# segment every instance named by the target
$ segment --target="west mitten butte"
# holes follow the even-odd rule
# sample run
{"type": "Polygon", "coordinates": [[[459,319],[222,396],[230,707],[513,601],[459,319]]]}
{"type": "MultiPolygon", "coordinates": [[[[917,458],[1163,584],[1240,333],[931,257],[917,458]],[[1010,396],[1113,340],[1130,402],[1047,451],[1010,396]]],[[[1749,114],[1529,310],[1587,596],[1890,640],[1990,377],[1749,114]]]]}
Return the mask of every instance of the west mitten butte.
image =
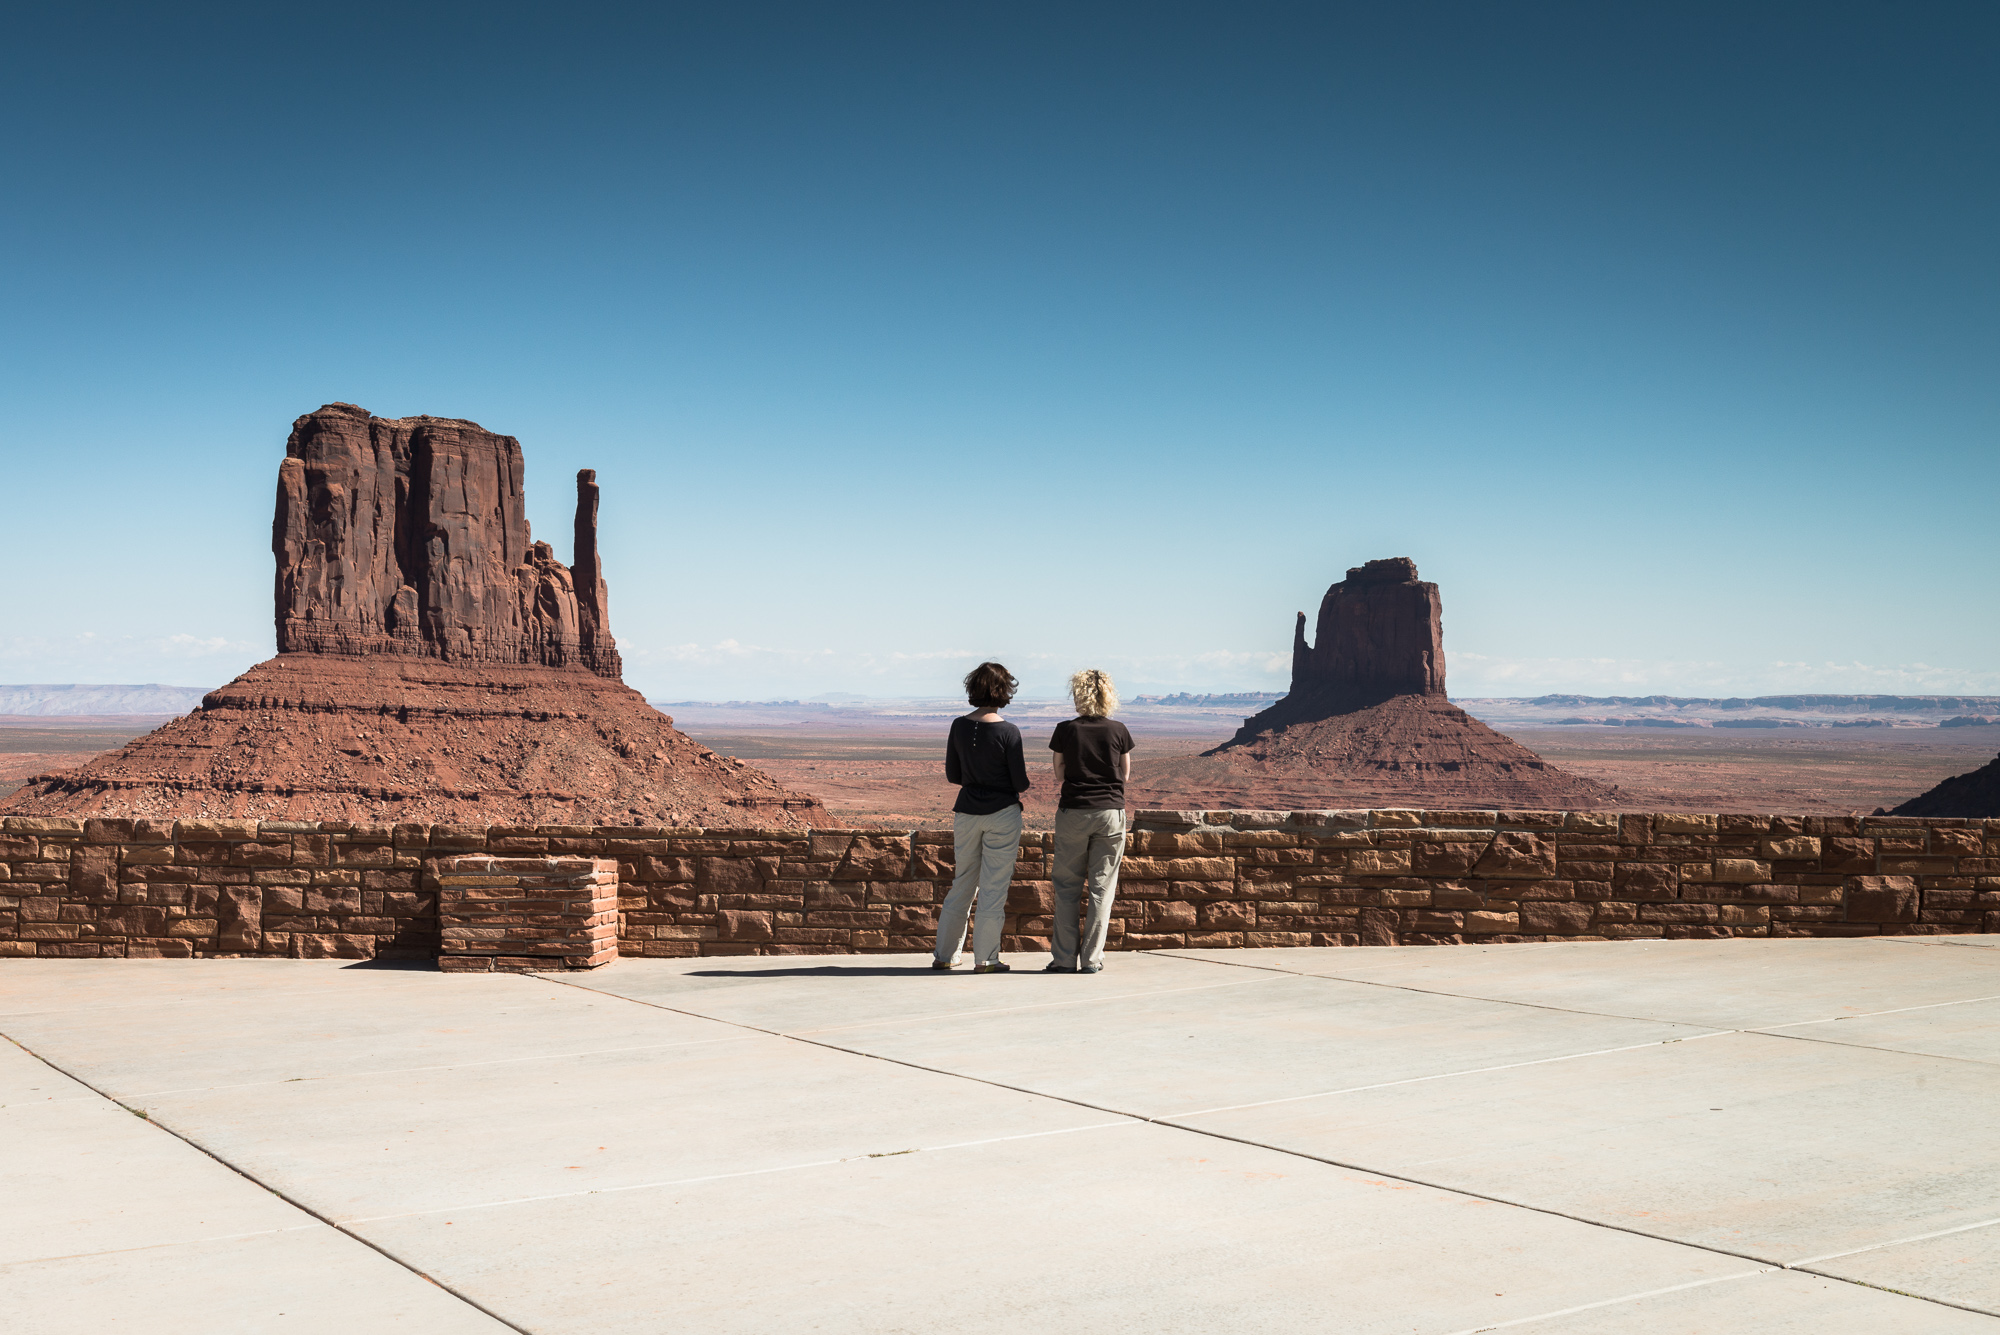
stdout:
{"type": "Polygon", "coordinates": [[[573,566],[565,567],[528,530],[521,445],[467,421],[429,417],[381,420],[350,404],[331,404],[295,422],[280,469],[273,532],[277,655],[207,696],[200,709],[79,769],[32,779],[0,808],[21,815],[221,816],[385,822],[769,826],[831,823],[817,799],[786,790],[763,772],[701,748],[623,682],[597,550],[598,488],[592,471],[579,473],[573,566]]]}

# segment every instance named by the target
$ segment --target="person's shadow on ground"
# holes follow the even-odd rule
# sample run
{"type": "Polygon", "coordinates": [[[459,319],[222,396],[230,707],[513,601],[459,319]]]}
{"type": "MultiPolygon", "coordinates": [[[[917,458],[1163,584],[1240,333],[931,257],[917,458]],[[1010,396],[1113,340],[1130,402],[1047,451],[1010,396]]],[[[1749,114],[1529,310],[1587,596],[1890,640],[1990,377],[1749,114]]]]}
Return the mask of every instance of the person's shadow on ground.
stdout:
{"type": "MultiPolygon", "coordinates": [[[[690,971],[683,976],[692,977],[748,978],[757,977],[898,977],[935,972],[926,964],[895,967],[883,966],[857,967],[825,966],[762,969],[690,971]]],[[[971,974],[969,967],[952,972],[971,974]]]]}

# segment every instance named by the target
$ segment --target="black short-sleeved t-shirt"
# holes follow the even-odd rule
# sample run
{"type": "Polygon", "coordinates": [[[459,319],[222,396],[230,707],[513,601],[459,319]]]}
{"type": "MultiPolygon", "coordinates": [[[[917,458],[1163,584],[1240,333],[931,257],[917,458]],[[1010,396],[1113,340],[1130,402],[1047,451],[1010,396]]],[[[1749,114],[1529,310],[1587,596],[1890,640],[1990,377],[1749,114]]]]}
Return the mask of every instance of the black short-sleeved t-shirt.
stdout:
{"type": "Polygon", "coordinates": [[[962,786],[953,811],[981,815],[993,814],[1022,803],[1020,795],[1031,787],[1026,772],[1022,736],[1017,726],[1005,720],[982,722],[963,716],[952,721],[948,739],[946,771],[947,781],[962,786]]]}
{"type": "Polygon", "coordinates": [[[1124,783],[1119,773],[1119,758],[1134,749],[1134,741],[1124,724],[1105,717],[1081,717],[1059,723],[1051,736],[1050,749],[1064,755],[1064,775],[1059,804],[1061,808],[1087,810],[1121,808],[1125,805],[1124,783]]]}

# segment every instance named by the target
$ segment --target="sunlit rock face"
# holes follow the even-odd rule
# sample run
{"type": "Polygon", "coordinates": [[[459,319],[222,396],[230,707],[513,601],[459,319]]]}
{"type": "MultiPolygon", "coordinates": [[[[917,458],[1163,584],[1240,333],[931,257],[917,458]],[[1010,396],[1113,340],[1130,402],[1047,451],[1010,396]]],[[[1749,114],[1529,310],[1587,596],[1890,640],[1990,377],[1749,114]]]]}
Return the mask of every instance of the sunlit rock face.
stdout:
{"type": "Polygon", "coordinates": [[[381,420],[350,404],[331,404],[296,420],[280,467],[272,546],[276,558],[275,615],[279,651],[356,655],[396,653],[454,661],[579,666],[615,680],[623,670],[608,624],[608,596],[597,558],[598,491],[593,471],[579,473],[573,569],[562,567],[547,544],[532,542],[525,510],[520,442],[463,420],[427,417],[381,420]]]}

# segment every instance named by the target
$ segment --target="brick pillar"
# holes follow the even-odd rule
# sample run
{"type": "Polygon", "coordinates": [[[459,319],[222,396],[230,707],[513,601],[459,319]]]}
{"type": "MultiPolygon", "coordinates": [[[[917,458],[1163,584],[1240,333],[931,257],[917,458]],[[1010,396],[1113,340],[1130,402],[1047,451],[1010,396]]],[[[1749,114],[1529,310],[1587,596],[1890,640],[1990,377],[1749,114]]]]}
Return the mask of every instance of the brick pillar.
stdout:
{"type": "Polygon", "coordinates": [[[594,968],[616,959],[619,881],[617,861],[582,857],[507,857],[481,854],[437,857],[426,868],[437,889],[441,941],[440,968],[448,972],[514,972],[594,968]]]}

